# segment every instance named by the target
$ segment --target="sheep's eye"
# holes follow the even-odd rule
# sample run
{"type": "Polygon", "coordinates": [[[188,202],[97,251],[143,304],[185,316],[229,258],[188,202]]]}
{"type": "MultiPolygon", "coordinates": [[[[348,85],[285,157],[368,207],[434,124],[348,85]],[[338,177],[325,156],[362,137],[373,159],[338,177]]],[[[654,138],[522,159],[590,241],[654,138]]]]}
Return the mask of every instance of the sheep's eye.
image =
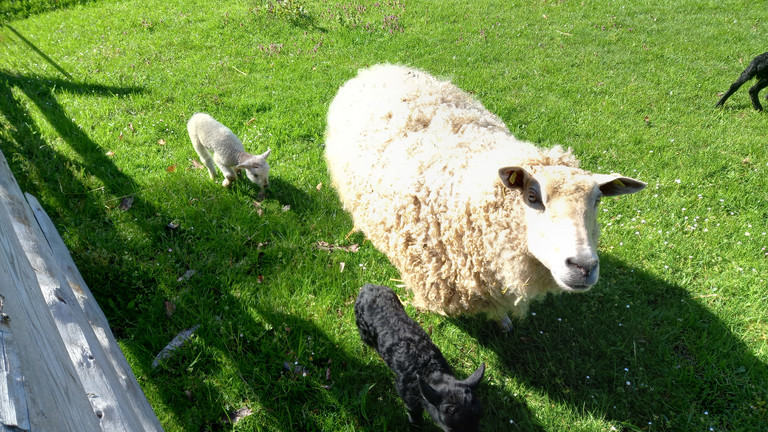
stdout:
{"type": "Polygon", "coordinates": [[[533,189],[529,189],[527,193],[527,198],[529,203],[533,204],[537,204],[540,201],[538,193],[534,190],[533,189]]]}

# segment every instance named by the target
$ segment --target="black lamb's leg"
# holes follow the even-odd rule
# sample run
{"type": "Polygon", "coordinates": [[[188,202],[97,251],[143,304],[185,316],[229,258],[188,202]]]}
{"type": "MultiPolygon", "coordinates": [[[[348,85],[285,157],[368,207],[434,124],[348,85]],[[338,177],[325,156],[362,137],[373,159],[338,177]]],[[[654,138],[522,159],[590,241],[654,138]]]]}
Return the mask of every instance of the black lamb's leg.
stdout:
{"type": "Polygon", "coordinates": [[[754,108],[759,111],[764,110],[760,103],[759,98],[759,92],[766,87],[768,87],[768,78],[760,78],[754,86],[749,89],[749,94],[754,108]]]}
{"type": "Polygon", "coordinates": [[[419,407],[414,409],[408,408],[408,419],[413,429],[421,429],[423,425],[423,408],[419,407]]]}
{"type": "Polygon", "coordinates": [[[717,103],[716,107],[722,106],[730,96],[738,90],[744,83],[748,81],[754,77],[756,72],[755,64],[751,63],[742,73],[739,77],[730,87],[717,103]]]}
{"type": "Polygon", "coordinates": [[[724,106],[723,105],[730,96],[737,91],[744,82],[747,82],[740,79],[739,79],[730,86],[730,87],[717,103],[716,107],[724,106]]]}

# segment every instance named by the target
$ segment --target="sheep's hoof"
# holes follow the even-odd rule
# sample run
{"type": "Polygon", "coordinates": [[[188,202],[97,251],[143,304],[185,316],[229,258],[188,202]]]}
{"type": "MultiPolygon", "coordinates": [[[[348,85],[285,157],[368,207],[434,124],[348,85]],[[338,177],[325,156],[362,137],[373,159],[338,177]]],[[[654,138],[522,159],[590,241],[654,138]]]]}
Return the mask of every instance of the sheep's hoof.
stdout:
{"type": "Polygon", "coordinates": [[[225,187],[229,187],[231,185],[231,181],[229,179],[225,179],[222,181],[222,185],[225,187]]]}
{"type": "Polygon", "coordinates": [[[513,330],[513,325],[511,319],[507,316],[506,315],[499,320],[498,319],[497,324],[502,331],[505,332],[509,332],[513,330]]]}

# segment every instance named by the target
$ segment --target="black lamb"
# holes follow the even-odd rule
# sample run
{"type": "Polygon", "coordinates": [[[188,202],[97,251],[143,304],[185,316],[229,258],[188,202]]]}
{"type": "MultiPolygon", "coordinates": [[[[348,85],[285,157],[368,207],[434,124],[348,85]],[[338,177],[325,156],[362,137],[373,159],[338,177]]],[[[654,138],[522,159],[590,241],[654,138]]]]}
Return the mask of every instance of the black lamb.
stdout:
{"type": "Polygon", "coordinates": [[[741,85],[755,77],[757,78],[757,83],[749,89],[749,94],[754,108],[759,111],[763,109],[759,101],[759,92],[766,87],[768,87],[768,51],[755,57],[734,83],[730,87],[717,103],[716,107],[722,106],[731,95],[738,90],[741,85]]]}
{"type": "Polygon", "coordinates": [[[422,426],[424,408],[443,431],[478,431],[482,410],[481,404],[473,392],[482,379],[485,368],[484,362],[470,377],[462,381],[455,378],[447,361],[422,328],[408,316],[396,294],[389,287],[366,284],[360,291],[355,304],[356,321],[362,341],[376,350],[395,375],[395,386],[408,411],[409,421],[415,426],[422,426]]]}

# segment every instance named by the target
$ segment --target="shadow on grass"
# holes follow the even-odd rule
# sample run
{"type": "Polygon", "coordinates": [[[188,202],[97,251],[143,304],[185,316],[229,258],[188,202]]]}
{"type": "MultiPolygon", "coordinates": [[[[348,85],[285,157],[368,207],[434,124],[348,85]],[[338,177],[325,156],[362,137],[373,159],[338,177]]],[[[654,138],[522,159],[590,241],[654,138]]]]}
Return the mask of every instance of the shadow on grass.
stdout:
{"type": "Polygon", "coordinates": [[[128,318],[122,305],[131,304],[142,290],[149,289],[153,281],[137,281],[120,262],[135,249],[127,233],[116,230],[111,219],[115,217],[128,220],[128,224],[155,241],[168,221],[154,205],[143,199],[139,185],[121,171],[98,144],[91,139],[86,129],[77,124],[58,101],[55,92],[64,91],[96,97],[113,98],[143,92],[140,88],[107,86],[32,75],[21,75],[0,69],[0,113],[8,126],[2,134],[9,139],[3,140],[1,149],[22,190],[36,196],[48,211],[57,226],[77,226],[81,229],[61,233],[69,243],[79,244],[89,254],[74,257],[81,272],[88,276],[89,285],[102,306],[112,307],[120,317],[116,321],[114,313],[108,313],[115,333],[120,334],[128,318]],[[30,102],[56,132],[62,141],[77,155],[73,158],[57,150],[53,143],[44,139],[43,129],[37,123],[39,117],[29,108],[30,102]],[[113,249],[107,250],[93,244],[93,235],[108,237],[104,244],[113,244],[113,249]],[[120,208],[124,199],[131,204],[120,208]],[[16,97],[22,93],[27,99],[16,97]],[[112,302],[103,302],[106,297],[112,302]]]}
{"type": "Polygon", "coordinates": [[[186,420],[190,429],[205,431],[231,430],[230,421],[243,406],[230,404],[232,395],[236,394],[234,403],[247,405],[248,415],[240,419],[236,430],[303,431],[337,430],[344,425],[352,431],[408,430],[405,411],[387,386],[379,385],[375,378],[389,373],[383,363],[374,366],[366,365],[357,357],[339,348],[338,343],[310,319],[258,306],[256,298],[221,296],[218,306],[226,310],[227,317],[205,316],[193,340],[183,346],[157,370],[144,369],[148,376],[162,375],[161,381],[168,384],[158,388],[159,395],[180,420],[179,424],[184,425],[186,420]],[[380,410],[381,403],[392,408],[392,415],[384,418],[368,412],[380,410]],[[224,384],[217,379],[231,374],[240,378],[226,383],[228,397],[220,391],[224,384]]]}
{"type": "Polygon", "coordinates": [[[271,177],[269,190],[267,196],[275,199],[283,205],[289,205],[290,209],[300,215],[303,215],[312,210],[315,206],[311,197],[304,191],[278,177],[271,177]]]}
{"type": "MultiPolygon", "coordinates": [[[[584,295],[563,295],[551,297],[531,308],[535,314],[517,323],[509,335],[497,332],[480,318],[460,319],[453,321],[483,344],[498,353],[504,367],[499,373],[511,376],[547,393],[550,398],[571,405],[572,410],[621,423],[625,430],[764,430],[768,425],[768,369],[726,325],[706,308],[705,303],[717,297],[693,298],[682,287],[665,282],[609,255],[601,257],[601,281],[598,288],[584,295]]],[[[530,413],[518,412],[522,417],[515,420],[521,430],[540,430],[539,426],[525,427],[525,423],[536,424],[530,413]]],[[[486,418],[486,425],[501,428],[510,418],[486,418]]],[[[504,402],[489,400],[490,405],[504,402]]]]}
{"type": "Polygon", "coordinates": [[[57,10],[62,10],[76,6],[99,2],[100,0],[67,0],[45,1],[16,1],[10,0],[0,2],[0,20],[15,20],[27,18],[31,16],[57,10]]]}

